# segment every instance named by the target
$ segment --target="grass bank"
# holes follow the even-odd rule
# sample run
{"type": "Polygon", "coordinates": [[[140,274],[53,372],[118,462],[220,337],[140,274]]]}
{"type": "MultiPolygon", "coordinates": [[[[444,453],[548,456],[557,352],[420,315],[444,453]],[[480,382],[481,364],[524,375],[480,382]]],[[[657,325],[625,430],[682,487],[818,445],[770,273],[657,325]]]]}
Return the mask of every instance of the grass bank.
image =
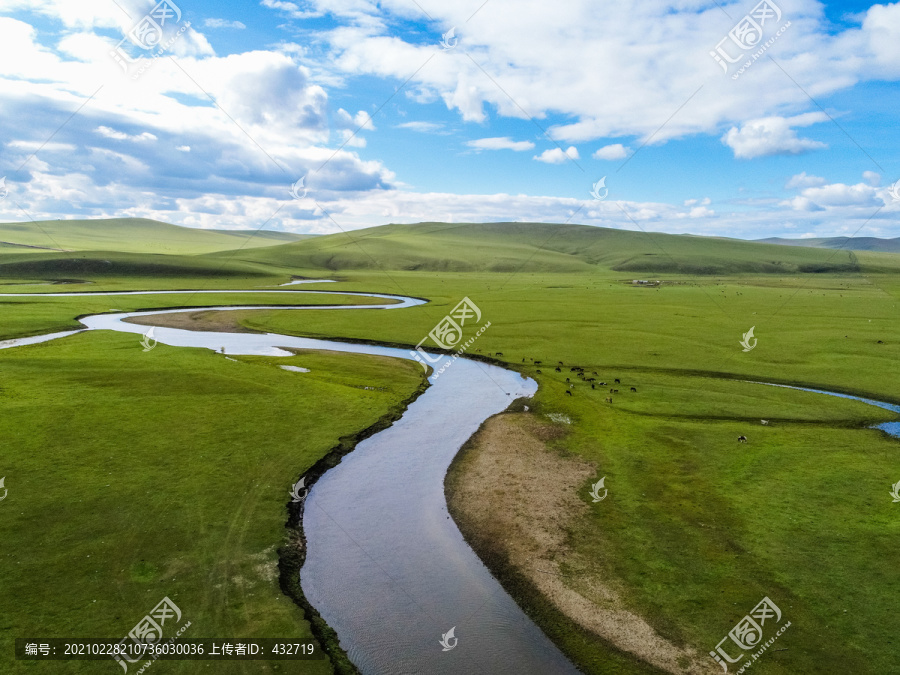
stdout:
{"type": "MultiPolygon", "coordinates": [[[[0,671],[12,673],[32,672],[28,662],[12,659],[14,638],[31,635],[122,637],[165,595],[176,602],[192,625],[185,637],[312,637],[311,617],[281,592],[277,548],[283,543],[288,493],[293,483],[336,447],[346,447],[355,434],[395,415],[423,384],[418,366],[381,357],[309,352],[287,358],[223,357],[208,350],[158,347],[145,354],[133,337],[97,331],[27,348],[0,351],[0,435],[3,439],[2,473],[9,494],[0,504],[0,537],[4,542],[0,586],[17,604],[0,629],[0,671]],[[290,364],[309,368],[309,373],[287,372],[277,366],[290,364]]],[[[291,663],[217,662],[216,673],[290,672],[291,663]]],[[[96,673],[96,662],[54,662],[54,673],[96,673]]],[[[173,673],[196,672],[197,663],[171,661],[164,668],[173,673]]],[[[328,660],[302,664],[305,673],[332,673],[328,660]]]]}

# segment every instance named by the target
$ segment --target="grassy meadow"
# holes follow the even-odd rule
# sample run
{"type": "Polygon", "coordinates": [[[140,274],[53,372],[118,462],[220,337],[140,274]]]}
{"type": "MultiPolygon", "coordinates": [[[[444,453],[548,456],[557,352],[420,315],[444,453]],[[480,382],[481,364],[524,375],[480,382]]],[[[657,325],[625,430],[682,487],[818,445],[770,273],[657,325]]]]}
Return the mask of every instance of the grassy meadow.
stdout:
{"type": "MultiPolygon", "coordinates": [[[[133,336],[92,332],[22,349],[0,350],[2,462],[8,496],[0,505],[0,538],[4,542],[0,576],[0,587],[16,611],[6,612],[0,630],[1,671],[5,673],[35,672],[34,663],[12,660],[14,638],[29,636],[122,638],[163,596],[171,597],[192,624],[185,637],[311,637],[308,619],[278,586],[277,551],[285,536],[286,505],[292,483],[344,437],[353,435],[400,407],[422,382],[418,366],[384,358],[328,353],[303,353],[289,358],[235,357],[231,361],[208,350],[171,348],[161,344],[145,354],[133,336]],[[283,364],[306,367],[312,372],[300,374],[279,369],[283,364]]],[[[216,673],[331,672],[329,662],[220,662],[214,663],[216,673]]],[[[115,672],[119,666],[93,661],[55,661],[51,673],[115,672]]],[[[197,672],[197,661],[172,661],[155,667],[174,673],[197,672]]]]}
{"type": "Polygon", "coordinates": [[[150,254],[191,255],[248,248],[271,246],[302,239],[302,235],[264,231],[256,233],[236,231],[220,231],[185,228],[149,219],[125,218],[117,219],[39,221],[20,223],[0,223],[0,242],[9,250],[28,248],[70,251],[108,251],[150,254]]]}
{"type": "MultiPolygon", "coordinates": [[[[766,594],[779,605],[793,627],[752,668],[758,673],[890,673],[900,653],[893,631],[892,602],[900,585],[897,555],[900,511],[887,492],[900,478],[900,442],[867,427],[897,416],[855,401],[743,382],[749,380],[818,387],[899,403],[894,365],[900,358],[900,259],[892,254],[840,251],[563,226],[508,224],[481,226],[431,223],[333,235],[259,249],[166,256],[0,252],[0,292],[190,288],[250,288],[284,283],[293,276],[340,280],[314,289],[382,292],[426,297],[430,304],[398,311],[353,312],[257,310],[228,313],[235,326],[280,333],[415,345],[466,295],[492,324],[471,349],[537,379],[533,414],[568,416],[550,450],[594,463],[610,495],[570,528],[571,548],[597,572],[615,582],[630,606],[667,639],[707,652],[766,594]],[[610,386],[593,389],[569,369],[579,365],[610,386]],[[746,353],[739,342],[752,325],[759,343],[746,353]],[[93,283],[41,286],[64,277],[93,283]],[[632,286],[635,279],[661,280],[659,287],[632,286]]],[[[5,557],[0,585],[24,600],[14,615],[30,620],[0,630],[0,642],[37,630],[64,635],[76,625],[86,635],[120,634],[166,593],[197,619],[192,635],[307,635],[301,612],[254,570],[271,559],[283,533],[288,477],[297,477],[339,439],[372,424],[419,386],[418,366],[352,356],[308,355],[276,360],[312,368],[310,376],[283,372],[266,359],[239,358],[237,364],[205,351],[158,348],[144,355],[129,336],[88,333],[43,346],[1,352],[3,467],[11,497],[0,505],[5,557]],[[388,388],[383,393],[357,389],[362,383],[388,388]]],[[[269,304],[265,296],[184,296],[41,299],[0,298],[3,338],[68,329],[77,315],[115,309],[222,304],[269,304]]],[[[620,672],[609,645],[581,634],[535,599],[511,589],[547,632],[588,673],[620,672]]],[[[303,295],[296,303],[359,301],[303,295]]],[[[577,569],[566,580],[578,590],[577,569]]]]}

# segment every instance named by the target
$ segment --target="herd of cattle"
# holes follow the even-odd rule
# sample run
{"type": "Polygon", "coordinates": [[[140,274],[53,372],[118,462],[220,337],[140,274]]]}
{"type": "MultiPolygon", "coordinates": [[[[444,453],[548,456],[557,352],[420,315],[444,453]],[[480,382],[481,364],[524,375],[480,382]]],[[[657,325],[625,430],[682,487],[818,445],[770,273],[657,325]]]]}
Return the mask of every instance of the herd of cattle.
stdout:
{"type": "MultiPolygon", "coordinates": [[[[592,377],[587,377],[585,368],[577,366],[571,366],[569,371],[576,374],[584,383],[590,383],[592,389],[596,389],[597,386],[608,386],[606,382],[597,382],[597,371],[591,371],[592,377]]],[[[569,388],[565,390],[566,395],[573,396],[572,390],[576,387],[571,381],[571,376],[566,376],[566,382],[569,388]]],[[[565,364],[560,360],[555,368],[555,372],[561,373],[565,364]]],[[[740,435],[737,440],[742,443],[746,443],[747,439],[745,435],[740,435]]],[[[530,359],[535,366],[539,366],[543,365],[543,361],[530,359]]],[[[619,394],[619,389],[612,387],[609,391],[610,394],[619,394]]],[[[613,398],[609,396],[604,398],[604,401],[609,404],[613,404],[613,398]]],[[[636,387],[630,386],[630,392],[637,393],[636,387]]],[[[619,384],[621,383],[619,378],[614,378],[614,384],[619,384]]],[[[761,420],[763,426],[770,423],[766,420],[761,420]]],[[[542,374],[542,369],[537,369],[536,374],[542,374]]],[[[496,356],[502,356],[502,353],[497,353],[496,356]]],[[[524,357],[521,362],[527,362],[524,357]]]]}
{"type": "MultiPolygon", "coordinates": [[[[591,371],[592,377],[587,376],[585,368],[577,366],[572,366],[569,370],[574,373],[585,383],[590,385],[592,390],[599,387],[609,386],[606,382],[598,382],[597,371],[591,371]]],[[[576,387],[571,381],[571,377],[566,377],[566,382],[569,386],[565,393],[570,396],[573,395],[572,390],[576,387]]],[[[555,368],[555,372],[561,372],[564,364],[561,360],[555,368]]],[[[612,387],[609,391],[610,395],[619,393],[619,389],[612,387]]],[[[542,365],[543,361],[535,361],[532,359],[533,364],[537,366],[542,365]]],[[[604,402],[613,403],[612,397],[606,397],[604,402]]],[[[632,386],[629,390],[633,393],[637,393],[637,388],[632,386]]],[[[614,384],[620,384],[621,382],[619,378],[614,378],[614,384]]],[[[542,369],[537,369],[536,374],[542,374],[542,369]]],[[[523,357],[522,361],[523,363],[527,360],[523,357]]]]}

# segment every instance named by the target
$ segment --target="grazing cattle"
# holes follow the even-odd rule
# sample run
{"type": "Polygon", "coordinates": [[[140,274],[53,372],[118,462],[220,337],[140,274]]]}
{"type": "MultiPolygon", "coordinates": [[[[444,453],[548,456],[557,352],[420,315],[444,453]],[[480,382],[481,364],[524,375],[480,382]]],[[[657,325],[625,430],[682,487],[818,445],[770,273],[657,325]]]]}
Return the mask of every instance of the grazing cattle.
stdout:
{"type": "Polygon", "coordinates": [[[768,425],[769,423],[769,421],[767,420],[761,420],[761,423],[764,425],[768,425]]]}
{"type": "Polygon", "coordinates": [[[570,384],[569,387],[571,389],[575,388],[574,387],[574,384],[570,384]]]}
{"type": "Polygon", "coordinates": [[[561,369],[558,367],[556,367],[555,370],[557,372],[561,372],[561,369]]]}
{"type": "Polygon", "coordinates": [[[630,391],[636,393],[637,391],[638,390],[634,387],[632,387],[631,386],[630,391]]]}
{"type": "Polygon", "coordinates": [[[523,356],[522,360],[523,364],[525,362],[525,358],[523,356]]]}
{"type": "Polygon", "coordinates": [[[567,384],[568,383],[570,382],[570,378],[568,376],[566,379],[567,384]]]}
{"type": "Polygon", "coordinates": [[[537,365],[542,365],[542,361],[534,361],[534,364],[537,365]]]}
{"type": "Polygon", "coordinates": [[[610,393],[613,393],[614,390],[611,388],[609,389],[610,393]]]}
{"type": "Polygon", "coordinates": [[[617,378],[613,381],[617,384],[620,384],[620,380],[621,379],[617,378]]]}
{"type": "Polygon", "coordinates": [[[593,389],[595,389],[595,386],[592,382],[591,387],[593,389]]]}
{"type": "Polygon", "coordinates": [[[572,392],[568,390],[565,391],[566,394],[571,396],[572,394],[572,392]]]}
{"type": "Polygon", "coordinates": [[[538,374],[542,374],[542,372],[539,368],[536,372],[538,374]]]}
{"type": "Polygon", "coordinates": [[[740,443],[745,443],[747,442],[747,438],[745,436],[741,435],[738,439],[740,443]]]}
{"type": "Polygon", "coordinates": [[[564,365],[562,361],[558,361],[558,363],[561,367],[562,366],[564,365]]]}
{"type": "Polygon", "coordinates": [[[592,371],[593,376],[594,375],[597,375],[597,372],[596,371],[592,371]]]}
{"type": "Polygon", "coordinates": [[[504,354],[502,352],[499,352],[495,353],[495,356],[502,357],[504,354]]]}
{"type": "Polygon", "coordinates": [[[570,370],[570,372],[577,372],[577,367],[571,367],[570,370]]]}
{"type": "Polygon", "coordinates": [[[605,386],[608,384],[605,382],[600,382],[599,385],[601,386],[605,386]]]}
{"type": "Polygon", "coordinates": [[[612,403],[613,401],[611,397],[606,397],[605,400],[606,403],[612,403]]]}

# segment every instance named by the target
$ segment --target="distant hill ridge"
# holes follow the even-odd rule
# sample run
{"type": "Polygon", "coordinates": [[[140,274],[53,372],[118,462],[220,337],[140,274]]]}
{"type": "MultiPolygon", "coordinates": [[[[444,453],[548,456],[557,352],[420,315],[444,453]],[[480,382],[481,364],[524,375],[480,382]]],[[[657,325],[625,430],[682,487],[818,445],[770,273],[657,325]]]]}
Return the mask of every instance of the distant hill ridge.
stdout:
{"type": "Polygon", "coordinates": [[[233,231],[189,228],[144,218],[120,218],[85,220],[58,220],[12,223],[0,223],[0,243],[7,252],[21,246],[25,250],[42,249],[72,251],[114,251],[132,253],[157,253],[179,255],[192,255],[217,252],[242,248],[247,249],[277,245],[301,239],[305,236],[282,232],[241,230],[233,231]]]}
{"type": "MultiPolygon", "coordinates": [[[[582,225],[510,222],[490,223],[450,223],[428,222],[407,225],[393,224],[313,238],[276,247],[249,252],[241,259],[330,271],[349,269],[467,272],[583,272],[601,268],[631,276],[656,277],[668,274],[710,275],[756,274],[835,273],[859,272],[859,258],[848,251],[829,251],[812,248],[783,246],[726,238],[639,232],[582,225]]],[[[880,261],[881,265],[893,266],[894,262],[880,261]]]]}
{"type": "Polygon", "coordinates": [[[78,258],[68,265],[85,265],[87,259],[107,258],[114,252],[129,256],[130,269],[148,265],[155,254],[154,265],[174,265],[178,256],[196,261],[177,260],[178,268],[222,264],[221,259],[255,269],[260,265],[320,271],[325,274],[342,270],[529,273],[548,272],[570,273],[609,271],[627,278],[659,278],[665,275],[712,275],[826,273],[854,273],[881,270],[895,272],[900,268],[900,258],[882,252],[900,251],[900,240],[856,239],[791,240],[781,239],[757,241],[624,230],[573,224],[526,223],[520,222],[391,224],[343,233],[313,236],[269,231],[193,229],[147,219],[106,219],[0,224],[0,255],[9,274],[27,261],[30,270],[39,264],[54,270],[64,264],[61,259],[78,258]]]}
{"type": "Polygon", "coordinates": [[[756,240],[756,242],[790,246],[853,250],[860,251],[870,251],[896,253],[900,251],[900,238],[885,239],[872,237],[852,237],[812,238],[796,239],[778,238],[771,238],[756,240]]]}

